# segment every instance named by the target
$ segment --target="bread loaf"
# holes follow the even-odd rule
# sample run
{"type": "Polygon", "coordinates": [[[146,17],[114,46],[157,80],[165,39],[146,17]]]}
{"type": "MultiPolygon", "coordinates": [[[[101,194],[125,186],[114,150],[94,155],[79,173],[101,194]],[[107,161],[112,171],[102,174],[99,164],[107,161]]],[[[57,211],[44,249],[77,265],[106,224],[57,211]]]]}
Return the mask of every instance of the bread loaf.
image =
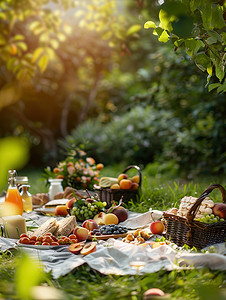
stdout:
{"type": "Polygon", "coordinates": [[[33,235],[39,237],[39,236],[43,236],[47,233],[54,233],[57,229],[59,226],[56,219],[55,218],[51,218],[44,223],[37,229],[33,232],[33,235]]]}
{"type": "Polygon", "coordinates": [[[43,206],[44,205],[49,201],[49,197],[48,193],[38,193],[34,195],[32,195],[32,204],[35,205],[43,206]]]}

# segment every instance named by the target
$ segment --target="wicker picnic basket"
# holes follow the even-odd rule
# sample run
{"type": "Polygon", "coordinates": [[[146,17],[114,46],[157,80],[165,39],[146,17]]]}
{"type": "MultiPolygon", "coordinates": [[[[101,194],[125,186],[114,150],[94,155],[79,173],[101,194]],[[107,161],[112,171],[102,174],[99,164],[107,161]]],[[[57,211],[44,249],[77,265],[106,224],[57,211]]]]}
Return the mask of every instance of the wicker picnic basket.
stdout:
{"type": "Polygon", "coordinates": [[[105,188],[101,188],[97,189],[98,194],[101,201],[106,202],[108,207],[111,206],[113,201],[118,202],[121,198],[123,195],[123,202],[125,203],[132,199],[132,200],[136,201],[139,197],[141,188],[142,180],[142,174],[140,168],[136,165],[131,165],[127,167],[122,173],[126,173],[129,170],[133,168],[134,168],[138,171],[139,177],[139,188],[136,190],[115,189],[105,188]]]}
{"type": "Polygon", "coordinates": [[[219,184],[213,184],[208,187],[199,197],[190,209],[188,213],[186,218],[164,212],[163,215],[166,222],[166,238],[170,240],[179,246],[186,244],[191,247],[196,247],[197,249],[201,249],[216,243],[221,243],[226,241],[226,220],[222,222],[215,223],[209,224],[203,223],[194,219],[201,203],[215,188],[219,189],[221,193],[222,197],[222,202],[225,203],[226,201],[226,190],[219,184]]]}

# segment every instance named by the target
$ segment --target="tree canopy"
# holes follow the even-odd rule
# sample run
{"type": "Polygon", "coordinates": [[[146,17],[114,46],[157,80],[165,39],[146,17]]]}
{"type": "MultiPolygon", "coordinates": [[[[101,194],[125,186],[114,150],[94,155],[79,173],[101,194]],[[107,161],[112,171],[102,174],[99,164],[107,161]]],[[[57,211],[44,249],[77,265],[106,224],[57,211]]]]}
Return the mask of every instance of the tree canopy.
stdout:
{"type": "Polygon", "coordinates": [[[163,4],[161,5],[159,13],[159,22],[155,22],[151,20],[147,21],[144,25],[144,28],[153,29],[153,34],[158,36],[158,40],[165,43],[169,41],[173,43],[175,51],[182,48],[186,50],[187,54],[194,60],[197,67],[203,71],[207,72],[207,83],[209,86],[209,91],[216,89],[218,93],[222,93],[226,91],[226,80],[225,75],[226,55],[225,50],[226,44],[225,21],[225,13],[226,5],[225,1],[213,0],[165,0],[163,4]]]}

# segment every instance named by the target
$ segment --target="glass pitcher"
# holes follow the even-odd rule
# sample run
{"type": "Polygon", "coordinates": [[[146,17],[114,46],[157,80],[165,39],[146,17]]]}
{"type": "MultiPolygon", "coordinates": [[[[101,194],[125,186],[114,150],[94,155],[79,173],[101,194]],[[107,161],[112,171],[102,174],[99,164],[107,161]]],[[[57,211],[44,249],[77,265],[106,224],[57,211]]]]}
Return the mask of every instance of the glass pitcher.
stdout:
{"type": "Polygon", "coordinates": [[[49,199],[52,200],[53,200],[55,195],[60,192],[64,192],[63,191],[62,183],[63,179],[49,179],[50,186],[49,189],[48,193],[49,195],[49,199]]]}

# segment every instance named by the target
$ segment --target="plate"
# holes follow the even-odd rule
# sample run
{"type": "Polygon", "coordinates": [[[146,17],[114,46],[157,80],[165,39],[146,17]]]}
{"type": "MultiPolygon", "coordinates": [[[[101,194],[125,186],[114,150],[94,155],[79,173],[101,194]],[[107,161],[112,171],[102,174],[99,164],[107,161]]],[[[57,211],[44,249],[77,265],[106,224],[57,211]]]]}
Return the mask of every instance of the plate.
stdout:
{"type": "Polygon", "coordinates": [[[25,244],[17,243],[15,244],[19,247],[35,248],[36,249],[42,250],[53,249],[51,250],[58,249],[63,247],[67,247],[70,245],[58,245],[60,246],[53,245],[55,246],[47,245],[33,245],[25,244]]]}
{"type": "Polygon", "coordinates": [[[55,206],[54,208],[50,208],[40,207],[42,208],[38,208],[34,209],[35,212],[45,215],[55,215],[55,206]]]}
{"type": "Polygon", "coordinates": [[[90,235],[89,234],[88,239],[91,240],[94,238],[98,240],[105,240],[111,238],[115,238],[115,239],[119,238],[123,237],[122,238],[127,236],[128,232],[127,233],[119,234],[103,235],[90,235]]]}

